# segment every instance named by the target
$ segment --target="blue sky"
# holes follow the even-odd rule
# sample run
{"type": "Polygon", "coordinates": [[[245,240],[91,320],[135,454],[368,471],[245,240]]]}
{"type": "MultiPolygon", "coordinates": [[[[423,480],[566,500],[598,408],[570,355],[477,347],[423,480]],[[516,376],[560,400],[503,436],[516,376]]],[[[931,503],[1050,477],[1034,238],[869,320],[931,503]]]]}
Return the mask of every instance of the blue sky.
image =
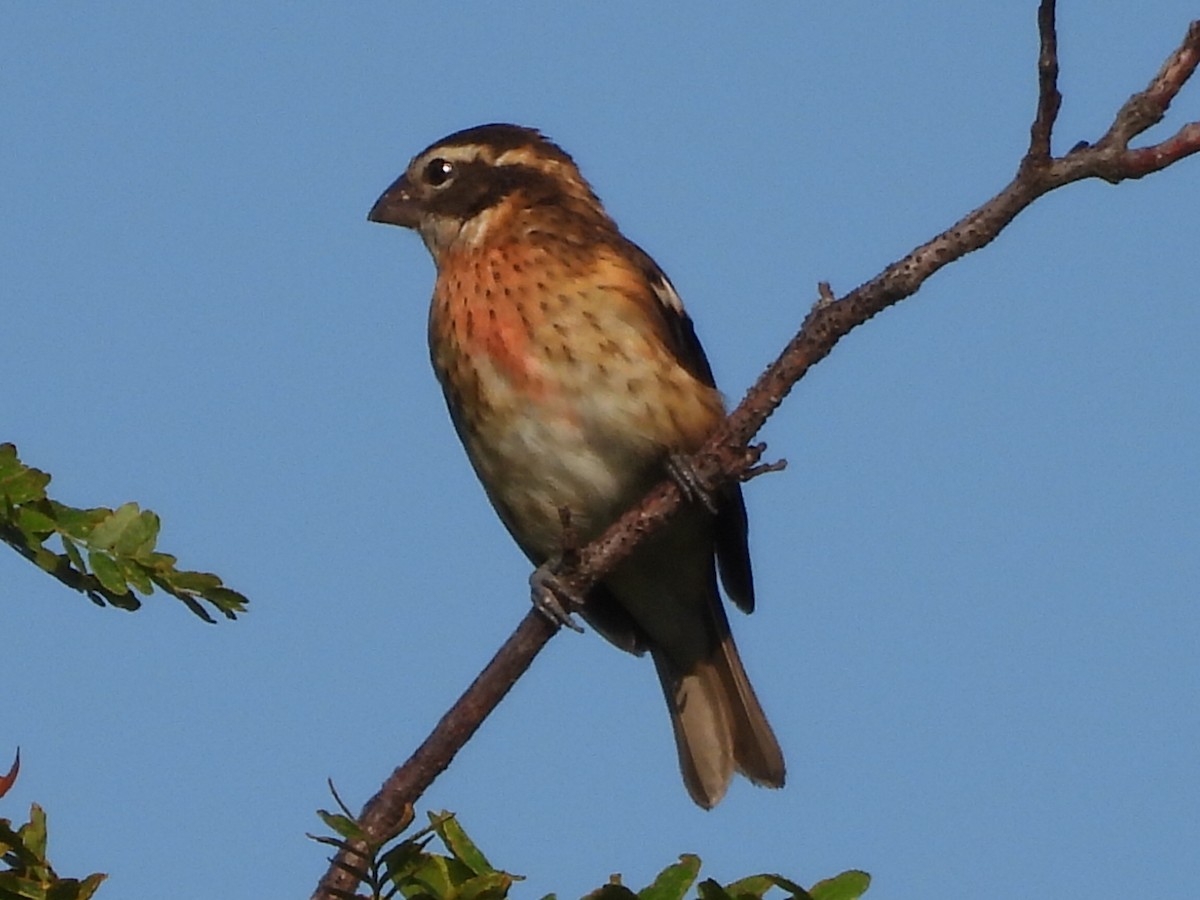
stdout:
{"type": "MultiPolygon", "coordinates": [[[[0,554],[6,709],[0,729],[0,760],[20,744],[25,768],[0,815],[21,820],[33,800],[49,809],[53,860],[67,874],[108,871],[107,898],[306,897],[324,867],[322,849],[306,840],[330,778],[358,804],[404,759],[526,611],[528,567],[492,514],[459,449],[428,366],[423,330],[433,268],[415,235],[366,223],[366,210],[419,148],[457,128],[503,119],[541,127],[572,152],[625,231],[659,260],[687,302],[722,387],[734,402],[797,326],[823,279],[843,293],[983,201],[1010,178],[1025,147],[1035,96],[1035,2],[695,4],[686,15],[640,5],[14,4],[0,33],[5,353],[0,436],[54,476],[54,497],[84,507],[136,500],[163,516],[162,546],[189,567],[215,571],[253,601],[244,620],[207,627],[169,598],[152,598],[138,614],[94,608],[15,556],[0,554]]],[[[854,333],[798,387],[763,435],[790,468],[748,486],[760,611],[733,622],[744,657],[789,758],[789,786],[773,793],[739,783],[715,812],[694,809],[682,788],[651,663],[621,655],[594,635],[560,634],[421,805],[453,809],[496,864],[530,877],[518,895],[575,897],[620,870],[636,886],[683,852],[697,852],[719,880],[768,869],[808,882],[853,866],[873,872],[872,898],[994,897],[1001,893],[1186,895],[1199,880],[1200,506],[1195,211],[1200,203],[1200,159],[1138,183],[1074,185],[1035,204],[992,246],[940,273],[916,296],[854,333]]],[[[1064,101],[1055,150],[1101,135],[1122,100],[1145,84],[1183,34],[1194,3],[1115,0],[1102,6],[1066,2],[1060,18],[1064,101]]],[[[1190,86],[1156,136],[1200,115],[1199,85],[1190,86]]]]}

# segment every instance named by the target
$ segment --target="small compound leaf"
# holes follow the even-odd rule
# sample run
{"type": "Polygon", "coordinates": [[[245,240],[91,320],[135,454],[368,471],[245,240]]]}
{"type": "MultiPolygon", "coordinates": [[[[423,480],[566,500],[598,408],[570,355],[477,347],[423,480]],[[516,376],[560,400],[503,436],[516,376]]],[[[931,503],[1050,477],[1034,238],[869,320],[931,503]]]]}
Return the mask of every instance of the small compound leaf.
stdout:
{"type": "Polygon", "coordinates": [[[406,880],[411,884],[416,885],[435,897],[445,897],[450,896],[458,879],[454,878],[450,870],[450,859],[436,854],[423,854],[406,880]]]}
{"type": "Polygon", "coordinates": [[[19,461],[13,443],[0,444],[0,499],[14,506],[45,498],[45,488],[51,480],[49,474],[26,466],[19,461]]]}
{"type": "MultiPolygon", "coordinates": [[[[182,602],[195,615],[204,621],[209,624],[216,624],[216,620],[204,608],[196,599],[189,594],[178,593],[173,591],[167,591],[182,602]]],[[[230,618],[229,614],[225,614],[230,618]]]]}
{"type": "Polygon", "coordinates": [[[344,839],[327,835],[317,835],[310,833],[306,833],[306,837],[316,842],[335,847],[340,850],[345,850],[349,852],[352,848],[350,842],[344,839]]]}
{"type": "Polygon", "coordinates": [[[0,480],[23,467],[18,459],[15,445],[10,442],[0,443],[0,480]]]}
{"type": "Polygon", "coordinates": [[[203,597],[210,602],[229,618],[236,618],[236,614],[245,612],[249,601],[244,595],[227,587],[221,586],[202,592],[203,597]]]}
{"type": "MultiPolygon", "coordinates": [[[[780,885],[775,877],[761,874],[746,877],[726,885],[725,889],[727,893],[742,900],[746,898],[761,898],[774,887],[781,886],[790,891],[796,897],[796,892],[791,887],[780,885]]],[[[798,895],[802,900],[806,900],[806,895],[802,892],[798,895]]]]}
{"type": "Polygon", "coordinates": [[[679,862],[667,867],[658,874],[652,884],[638,892],[639,900],[681,900],[695,881],[701,867],[700,857],[690,854],[684,854],[679,857],[679,862]]]}
{"type": "Polygon", "coordinates": [[[150,595],[153,591],[153,583],[149,575],[139,563],[126,557],[120,557],[117,561],[120,570],[126,581],[143,595],[150,595]]]}
{"type": "Polygon", "coordinates": [[[59,570],[59,554],[44,547],[31,546],[27,545],[29,552],[25,555],[33,560],[38,569],[49,572],[50,575],[59,570]]]}
{"type": "MultiPolygon", "coordinates": [[[[761,874],[740,880],[727,886],[727,891],[732,894],[741,895],[744,886],[747,894],[755,894],[759,889],[764,893],[772,886],[780,888],[788,892],[792,900],[811,900],[810,894],[801,886],[795,882],[777,874],[761,874]],[[761,887],[763,882],[767,887],[761,887]]],[[[761,892],[756,896],[762,896],[761,892]]]]}
{"type": "Polygon", "coordinates": [[[867,890],[870,884],[870,877],[868,873],[858,870],[848,870],[836,876],[819,882],[811,887],[809,892],[814,900],[858,900],[867,890]]]}
{"type": "Polygon", "coordinates": [[[177,558],[173,555],[156,551],[145,553],[139,557],[139,562],[149,570],[157,572],[168,572],[173,570],[177,562],[177,558]]]}
{"type": "Polygon", "coordinates": [[[44,497],[50,475],[22,465],[11,442],[0,446],[0,540],[70,588],[80,592],[99,606],[109,605],[128,610],[140,609],[141,601],[133,592],[149,596],[156,587],[182,601],[195,615],[212,624],[216,621],[204,606],[205,602],[232,620],[248,608],[248,598],[225,585],[214,573],[177,571],[175,557],[155,550],[161,524],[158,515],[131,502],[112,510],[101,507],[80,510],[44,497]],[[43,545],[55,533],[62,541],[63,553],[57,553],[43,545]]]}
{"type": "Polygon", "coordinates": [[[423,845],[416,840],[410,839],[401,842],[386,851],[380,858],[380,865],[386,879],[398,884],[404,883],[411,879],[414,873],[422,864],[424,857],[423,845]]]}
{"type": "Polygon", "coordinates": [[[323,810],[317,810],[317,814],[330,829],[348,840],[365,841],[367,836],[357,821],[348,816],[323,810]]]}
{"type": "Polygon", "coordinates": [[[90,546],[95,549],[106,550],[112,548],[129,527],[134,526],[140,519],[140,511],[136,503],[130,502],[122,505],[108,517],[93,528],[87,540],[90,546]]]}
{"type": "Polygon", "coordinates": [[[93,529],[112,515],[112,510],[104,508],[76,509],[50,500],[50,505],[61,532],[81,542],[86,542],[93,529]]]}
{"type": "Polygon", "coordinates": [[[34,543],[41,543],[48,536],[56,531],[57,527],[56,521],[44,512],[32,506],[22,506],[17,515],[17,527],[34,543]]]}
{"type": "Polygon", "coordinates": [[[445,812],[436,817],[431,816],[431,825],[451,854],[477,875],[496,871],[483,854],[466,833],[453,815],[445,812]]]}
{"type": "Polygon", "coordinates": [[[29,548],[32,552],[33,561],[41,568],[48,573],[54,574],[59,570],[62,560],[60,556],[47,548],[39,546],[30,546],[29,548]]]}
{"type": "Polygon", "coordinates": [[[31,805],[30,816],[30,821],[21,827],[18,832],[22,843],[26,849],[40,860],[45,860],[47,845],[47,827],[45,811],[36,803],[31,805]]]}
{"type": "Polygon", "coordinates": [[[457,893],[459,900],[500,900],[506,896],[514,881],[514,877],[505,872],[493,870],[473,877],[459,885],[457,893]]]}
{"type": "Polygon", "coordinates": [[[113,544],[113,549],[117,554],[127,556],[139,556],[144,553],[150,553],[153,549],[160,529],[160,521],[157,515],[149,510],[143,510],[126,526],[113,544]]]}
{"type": "Polygon", "coordinates": [[[699,897],[703,900],[735,900],[719,883],[712,879],[705,879],[698,884],[697,888],[699,897]]]}
{"type": "Polygon", "coordinates": [[[105,598],[111,606],[127,611],[135,611],[141,608],[141,602],[134,593],[128,591],[123,595],[105,591],[105,598]]]}
{"type": "Polygon", "coordinates": [[[204,592],[221,586],[221,579],[214,574],[201,572],[179,571],[162,572],[162,578],[172,588],[179,591],[202,594],[204,592]]]}
{"type": "MultiPolygon", "coordinates": [[[[92,549],[88,556],[88,561],[95,576],[106,590],[112,594],[119,596],[128,595],[129,589],[117,563],[109,555],[92,549]]],[[[110,597],[110,602],[115,602],[114,598],[110,597]]]]}
{"type": "Polygon", "coordinates": [[[60,538],[66,554],[69,560],[76,570],[82,573],[87,573],[87,568],[76,544],[68,537],[63,533],[60,538]]]}
{"type": "Polygon", "coordinates": [[[95,893],[108,875],[101,873],[95,873],[78,882],[78,887],[73,897],[77,900],[89,900],[95,893]]]}

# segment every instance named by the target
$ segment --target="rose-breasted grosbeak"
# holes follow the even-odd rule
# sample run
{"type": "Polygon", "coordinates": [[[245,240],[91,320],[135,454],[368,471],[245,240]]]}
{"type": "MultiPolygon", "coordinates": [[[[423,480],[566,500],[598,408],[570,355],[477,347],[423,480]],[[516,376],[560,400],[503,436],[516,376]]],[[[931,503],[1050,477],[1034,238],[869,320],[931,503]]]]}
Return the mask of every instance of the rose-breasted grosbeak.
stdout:
{"type": "MultiPolygon", "coordinates": [[[[368,219],[416,229],[438,268],[429,321],[430,354],[459,437],[496,511],[523,551],[539,567],[561,552],[563,507],[581,542],[595,537],[667,474],[670,458],[696,450],[723,420],[724,408],[705,355],[675,289],[650,256],[622,235],[568,154],[534,129],[495,123],[457,132],[421,151],[374,205],[368,219]]],[[[736,484],[713,497],[717,515],[694,503],[609,575],[588,596],[584,618],[619,648],[653,657],[669,708],[684,781],[694,801],[708,809],[723,797],[735,769],[759,785],[783,786],[785,767],[782,753],[742,666],[718,592],[716,565],[732,602],[748,613],[754,605],[745,508],[736,484]]]]}

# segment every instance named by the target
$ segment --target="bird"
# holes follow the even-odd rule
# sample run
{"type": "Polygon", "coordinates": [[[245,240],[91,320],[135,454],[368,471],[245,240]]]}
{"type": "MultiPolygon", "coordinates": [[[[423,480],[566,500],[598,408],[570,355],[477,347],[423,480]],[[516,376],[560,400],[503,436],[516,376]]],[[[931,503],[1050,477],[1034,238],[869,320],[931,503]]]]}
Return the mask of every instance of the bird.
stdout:
{"type": "MultiPolygon", "coordinates": [[[[367,219],[417,231],[437,269],[428,322],[429,354],[455,429],[491,503],[513,539],[540,572],[553,564],[564,548],[564,511],[577,542],[592,540],[659,482],[688,470],[680,465],[724,420],[726,408],[691,320],[669,278],[647,253],[623,235],[570,155],[536,128],[496,122],[455,132],[420,151],[373,205],[367,219]]],[[[596,631],[622,650],[652,658],[666,700],[685,788],[698,806],[709,810],[723,798],[736,771],[762,787],[784,786],[784,756],[741,661],[719,593],[717,573],[733,605],[748,613],[755,605],[746,509],[739,484],[706,494],[642,544],[588,593],[581,614],[596,631]]]]}

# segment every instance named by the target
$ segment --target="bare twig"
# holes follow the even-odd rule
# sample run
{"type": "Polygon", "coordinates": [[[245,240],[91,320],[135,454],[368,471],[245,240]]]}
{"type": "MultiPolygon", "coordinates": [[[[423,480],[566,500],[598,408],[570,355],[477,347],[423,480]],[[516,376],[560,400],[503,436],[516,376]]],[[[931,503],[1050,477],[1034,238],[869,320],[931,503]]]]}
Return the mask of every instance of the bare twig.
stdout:
{"type": "Polygon", "coordinates": [[[1048,162],[1051,157],[1051,136],[1061,104],[1061,95],[1057,88],[1058,70],[1057,41],[1054,0],[1043,0],[1039,7],[1038,18],[1040,45],[1038,65],[1039,97],[1035,119],[1031,129],[1031,141],[1027,159],[1032,158],[1041,163],[1048,162]]]}
{"type": "Polygon", "coordinates": [[[817,310],[834,303],[837,298],[828,282],[822,281],[818,283],[818,293],[819,297],[812,309],[817,310]]]}
{"type": "MultiPolygon", "coordinates": [[[[756,465],[761,450],[751,451],[748,443],[807,370],[829,354],[842,337],[884,309],[909,296],[942,267],[991,242],[1022,211],[1043,194],[1074,181],[1097,177],[1113,183],[1145,176],[1200,151],[1200,122],[1189,123],[1163,142],[1147,147],[1129,149],[1128,142],[1161,120],[1172,100],[1200,63],[1200,20],[1191,24],[1184,40],[1144,91],[1129,98],[1106,133],[1094,144],[1081,144],[1062,157],[1051,156],[1051,136],[1061,101],[1057,86],[1058,66],[1054,0],[1041,0],[1038,16],[1040,47],[1038,62],[1039,96],[1028,149],[1013,180],[993,198],[838,301],[826,285],[798,333],[754,385],[723,426],[689,462],[705,483],[716,486],[775,468],[756,465]]],[[[408,804],[416,799],[448,763],[557,629],[545,617],[531,610],[509,640],[411,758],[393,774],[364,809],[360,821],[370,835],[387,833],[408,804]]],[[[672,481],[664,481],[600,537],[577,551],[577,565],[560,572],[559,579],[576,595],[583,596],[648,534],[666,523],[682,505],[680,491],[672,481]]],[[[352,877],[339,865],[347,859],[344,853],[334,860],[314,895],[314,900],[327,900],[335,889],[353,889],[352,877]]]]}

